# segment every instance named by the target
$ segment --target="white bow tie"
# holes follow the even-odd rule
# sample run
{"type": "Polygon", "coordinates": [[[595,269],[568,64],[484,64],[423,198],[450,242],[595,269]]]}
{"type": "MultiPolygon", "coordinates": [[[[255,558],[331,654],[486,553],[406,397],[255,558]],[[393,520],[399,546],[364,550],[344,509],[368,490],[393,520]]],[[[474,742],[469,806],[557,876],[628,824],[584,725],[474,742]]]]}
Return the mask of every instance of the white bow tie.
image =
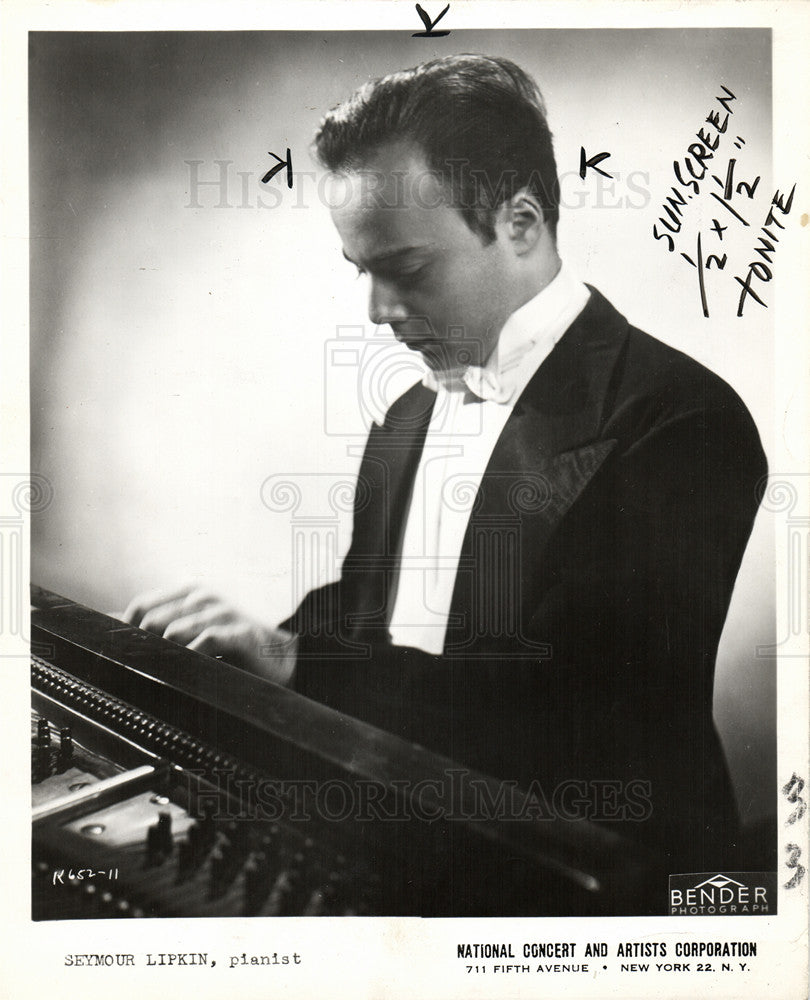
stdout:
{"type": "Polygon", "coordinates": [[[437,391],[441,383],[448,390],[466,388],[475,398],[475,402],[488,401],[503,405],[509,403],[514,395],[515,387],[514,380],[510,378],[508,373],[497,373],[488,368],[471,365],[466,368],[460,376],[456,374],[439,377],[431,369],[425,373],[422,382],[426,388],[437,391]]]}
{"type": "Polygon", "coordinates": [[[462,376],[462,380],[471,393],[483,401],[489,401],[504,405],[509,402],[513,396],[515,387],[502,377],[488,369],[476,366],[469,366],[462,376]]]}

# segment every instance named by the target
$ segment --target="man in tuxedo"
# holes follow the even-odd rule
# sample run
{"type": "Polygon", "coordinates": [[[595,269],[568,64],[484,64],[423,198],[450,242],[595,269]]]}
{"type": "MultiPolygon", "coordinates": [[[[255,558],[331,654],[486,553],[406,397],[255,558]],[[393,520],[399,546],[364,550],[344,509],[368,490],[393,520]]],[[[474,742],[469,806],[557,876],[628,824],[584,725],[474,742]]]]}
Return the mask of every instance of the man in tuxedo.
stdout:
{"type": "Polygon", "coordinates": [[[338,581],[308,594],[294,615],[275,630],[247,620],[210,596],[187,590],[138,598],[127,611],[127,620],[238,664],[486,773],[548,791],[573,780],[587,798],[596,787],[642,788],[649,807],[631,816],[631,834],[667,854],[671,872],[728,867],[737,832],[734,799],[712,717],[713,665],[732,589],[757,509],[756,486],[767,470],[758,434],[743,403],[725,383],[698,363],[632,327],[598,291],[582,284],[558,258],[556,238],[559,199],[556,166],[543,100],[533,80],[506,59],[453,55],[371,83],[325,117],[315,141],[316,152],[330,174],[332,213],[347,258],[369,281],[369,315],[425,360],[426,377],[392,405],[382,425],[372,427],[359,474],[352,543],[338,581]]]}

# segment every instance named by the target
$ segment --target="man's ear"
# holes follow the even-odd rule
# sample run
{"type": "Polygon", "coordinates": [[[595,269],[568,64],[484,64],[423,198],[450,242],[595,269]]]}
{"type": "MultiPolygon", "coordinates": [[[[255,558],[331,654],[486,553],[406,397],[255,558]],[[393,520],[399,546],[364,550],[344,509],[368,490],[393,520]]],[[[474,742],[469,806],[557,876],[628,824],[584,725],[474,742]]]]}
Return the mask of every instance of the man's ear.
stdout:
{"type": "Polygon", "coordinates": [[[519,256],[531,251],[540,240],[546,227],[543,210],[536,197],[523,188],[501,207],[504,234],[519,256]]]}

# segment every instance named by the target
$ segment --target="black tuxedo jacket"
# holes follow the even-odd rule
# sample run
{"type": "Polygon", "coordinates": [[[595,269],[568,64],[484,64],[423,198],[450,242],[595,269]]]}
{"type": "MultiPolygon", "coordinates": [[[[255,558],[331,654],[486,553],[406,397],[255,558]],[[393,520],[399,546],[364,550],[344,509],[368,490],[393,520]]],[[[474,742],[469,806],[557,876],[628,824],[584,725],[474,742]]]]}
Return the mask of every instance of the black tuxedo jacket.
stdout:
{"type": "Polygon", "coordinates": [[[339,581],[309,594],[286,626],[301,635],[295,688],[312,697],[475,768],[547,794],[566,781],[584,782],[592,799],[597,782],[620,783],[619,803],[629,787],[649,805],[626,815],[626,832],[669,853],[672,871],[705,871],[733,860],[728,851],[736,836],[734,800],[711,713],[715,654],[737,573],[757,508],[757,487],[767,468],[756,429],[743,403],[727,384],[693,360],[634,328],[593,288],[589,302],[523,391],[495,447],[480,486],[464,542],[443,656],[391,646],[387,623],[410,492],[436,395],[419,384],[404,394],[370,433],[358,480],[352,544],[339,581]]]}

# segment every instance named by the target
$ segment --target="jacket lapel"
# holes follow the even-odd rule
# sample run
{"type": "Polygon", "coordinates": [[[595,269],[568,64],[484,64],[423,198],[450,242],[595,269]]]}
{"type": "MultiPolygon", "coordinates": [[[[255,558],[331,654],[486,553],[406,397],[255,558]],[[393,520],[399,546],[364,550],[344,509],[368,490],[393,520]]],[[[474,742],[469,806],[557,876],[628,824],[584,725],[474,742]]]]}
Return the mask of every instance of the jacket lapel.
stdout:
{"type": "Polygon", "coordinates": [[[358,476],[352,544],[344,562],[343,577],[350,589],[347,606],[351,611],[349,625],[354,629],[381,629],[386,626],[387,612],[397,575],[403,534],[415,476],[437,393],[417,383],[391,409],[384,424],[373,426],[358,476]]]}
{"type": "MultiPolygon", "coordinates": [[[[472,646],[513,639],[521,633],[520,606],[531,601],[540,555],[557,526],[616,445],[616,441],[599,436],[610,408],[615,374],[627,336],[628,322],[593,288],[585,308],[535,374],[517,402],[496,445],[482,479],[464,539],[448,625],[446,652],[465,652],[472,646]]],[[[541,655],[528,644],[527,655],[541,655]]]]}

